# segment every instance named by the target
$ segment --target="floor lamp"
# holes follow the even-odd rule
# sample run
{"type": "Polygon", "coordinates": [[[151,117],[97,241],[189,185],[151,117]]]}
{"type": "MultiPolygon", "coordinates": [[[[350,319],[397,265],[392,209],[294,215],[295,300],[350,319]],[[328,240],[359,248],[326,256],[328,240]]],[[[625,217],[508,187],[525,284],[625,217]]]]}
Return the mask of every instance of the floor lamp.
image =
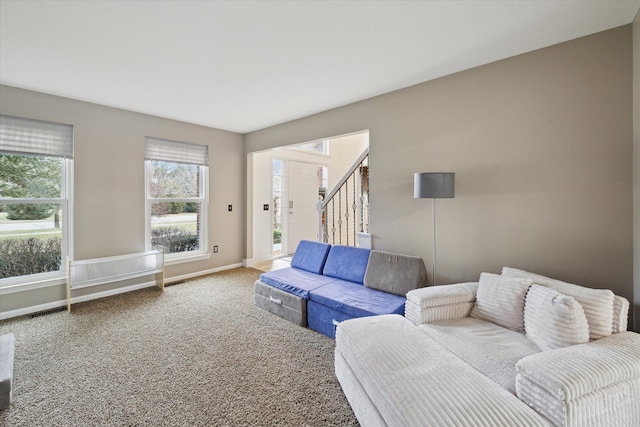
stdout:
{"type": "Polygon", "coordinates": [[[431,198],[433,203],[432,208],[433,238],[433,285],[436,285],[436,199],[441,198],[454,198],[455,194],[455,173],[414,173],[414,198],[431,198]]]}

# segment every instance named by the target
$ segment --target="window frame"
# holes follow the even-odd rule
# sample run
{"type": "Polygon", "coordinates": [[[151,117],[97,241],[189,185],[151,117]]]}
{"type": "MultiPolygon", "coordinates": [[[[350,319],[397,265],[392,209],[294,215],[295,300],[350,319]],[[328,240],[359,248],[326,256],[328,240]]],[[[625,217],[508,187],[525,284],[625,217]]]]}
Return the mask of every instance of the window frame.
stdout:
{"type": "MultiPolygon", "coordinates": [[[[62,237],[61,260],[60,270],[55,271],[18,276],[0,279],[0,295],[8,294],[14,292],[36,289],[49,286],[63,284],[67,282],[69,259],[73,259],[73,232],[72,228],[73,206],[72,187],[73,177],[73,159],[62,157],[62,174],[61,193],[59,198],[20,198],[0,197],[0,204],[8,205],[21,204],[60,204],[62,215],[60,224],[62,237]]],[[[56,158],[56,156],[46,155],[36,155],[26,152],[13,152],[9,155],[15,155],[56,158]]]]}
{"type": "MultiPolygon", "coordinates": [[[[208,165],[199,165],[191,163],[185,163],[197,166],[200,175],[198,193],[201,197],[183,198],[155,198],[150,196],[150,189],[153,159],[145,159],[145,250],[152,250],[151,219],[152,203],[185,203],[194,202],[200,204],[200,212],[199,237],[200,249],[192,251],[169,253],[165,253],[165,265],[170,265],[179,263],[209,259],[211,255],[208,251],[208,230],[209,174],[208,165]]],[[[160,160],[169,163],[183,163],[181,162],[173,162],[166,160],[160,160]]]]}
{"type": "Polygon", "coordinates": [[[328,157],[330,154],[330,145],[328,139],[321,139],[295,145],[291,146],[292,149],[305,152],[328,157]],[[318,149],[313,146],[317,144],[319,144],[318,149]]]}

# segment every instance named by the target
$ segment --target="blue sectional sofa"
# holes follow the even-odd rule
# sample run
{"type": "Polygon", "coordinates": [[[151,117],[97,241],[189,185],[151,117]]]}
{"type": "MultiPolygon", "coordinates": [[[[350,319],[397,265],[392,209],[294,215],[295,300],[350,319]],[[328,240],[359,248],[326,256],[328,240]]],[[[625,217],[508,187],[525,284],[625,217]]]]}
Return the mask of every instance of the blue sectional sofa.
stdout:
{"type": "Polygon", "coordinates": [[[404,314],[405,295],[410,290],[426,286],[426,270],[421,258],[366,249],[303,240],[299,244],[291,263],[291,267],[262,274],[255,284],[255,304],[296,324],[308,327],[335,339],[335,330],[338,323],[351,318],[388,314],[404,314]]]}

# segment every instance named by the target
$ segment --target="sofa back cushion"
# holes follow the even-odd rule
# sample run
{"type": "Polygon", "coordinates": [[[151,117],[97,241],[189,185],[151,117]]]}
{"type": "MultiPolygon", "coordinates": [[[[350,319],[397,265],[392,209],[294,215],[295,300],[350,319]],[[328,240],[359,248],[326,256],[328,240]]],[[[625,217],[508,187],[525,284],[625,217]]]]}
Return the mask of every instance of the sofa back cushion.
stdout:
{"type": "Polygon", "coordinates": [[[307,271],[312,273],[321,274],[323,270],[331,245],[325,243],[306,240],[301,240],[297,247],[291,262],[292,267],[307,271]]]}
{"type": "Polygon", "coordinates": [[[550,288],[539,285],[533,284],[527,293],[524,310],[524,324],[526,337],[543,350],[549,350],[562,347],[589,342],[589,327],[582,306],[573,298],[550,288]]]}
{"type": "Polygon", "coordinates": [[[371,250],[363,284],[367,287],[389,293],[404,296],[410,291],[427,285],[426,269],[422,258],[374,250],[371,250]]]}
{"type": "Polygon", "coordinates": [[[553,289],[564,294],[572,297],[578,301],[582,307],[586,316],[589,326],[590,340],[598,339],[612,334],[613,317],[614,295],[612,291],[604,289],[592,289],[577,285],[564,282],[514,268],[504,267],[502,271],[502,275],[508,277],[530,278],[536,283],[553,289]]]}
{"type": "Polygon", "coordinates": [[[531,279],[516,278],[508,277],[487,273],[481,273],[475,304],[469,316],[491,322],[517,332],[524,333],[524,307],[526,294],[532,282],[531,279]]]}
{"type": "Polygon", "coordinates": [[[617,295],[614,296],[613,316],[612,333],[615,334],[621,332],[627,331],[628,323],[628,314],[630,305],[629,301],[625,298],[617,295]]]}
{"type": "Polygon", "coordinates": [[[340,279],[360,284],[363,284],[365,274],[369,258],[370,250],[362,248],[337,245],[333,245],[330,250],[323,270],[323,275],[340,279]]]}

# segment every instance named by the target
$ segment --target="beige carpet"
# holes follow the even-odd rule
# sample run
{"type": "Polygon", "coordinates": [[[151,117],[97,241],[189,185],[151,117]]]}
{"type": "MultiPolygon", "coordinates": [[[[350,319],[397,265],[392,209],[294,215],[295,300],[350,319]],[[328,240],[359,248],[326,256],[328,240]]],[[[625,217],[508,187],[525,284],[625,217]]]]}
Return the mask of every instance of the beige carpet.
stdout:
{"type": "Polygon", "coordinates": [[[151,288],[74,305],[72,314],[60,312],[39,317],[8,320],[0,323],[0,333],[13,332],[16,336],[13,404],[0,413],[1,426],[205,426],[273,426],[341,426],[358,425],[334,375],[333,361],[334,341],[311,330],[297,326],[253,305],[253,283],[259,274],[258,270],[239,268],[167,287],[164,292],[151,288]]]}

